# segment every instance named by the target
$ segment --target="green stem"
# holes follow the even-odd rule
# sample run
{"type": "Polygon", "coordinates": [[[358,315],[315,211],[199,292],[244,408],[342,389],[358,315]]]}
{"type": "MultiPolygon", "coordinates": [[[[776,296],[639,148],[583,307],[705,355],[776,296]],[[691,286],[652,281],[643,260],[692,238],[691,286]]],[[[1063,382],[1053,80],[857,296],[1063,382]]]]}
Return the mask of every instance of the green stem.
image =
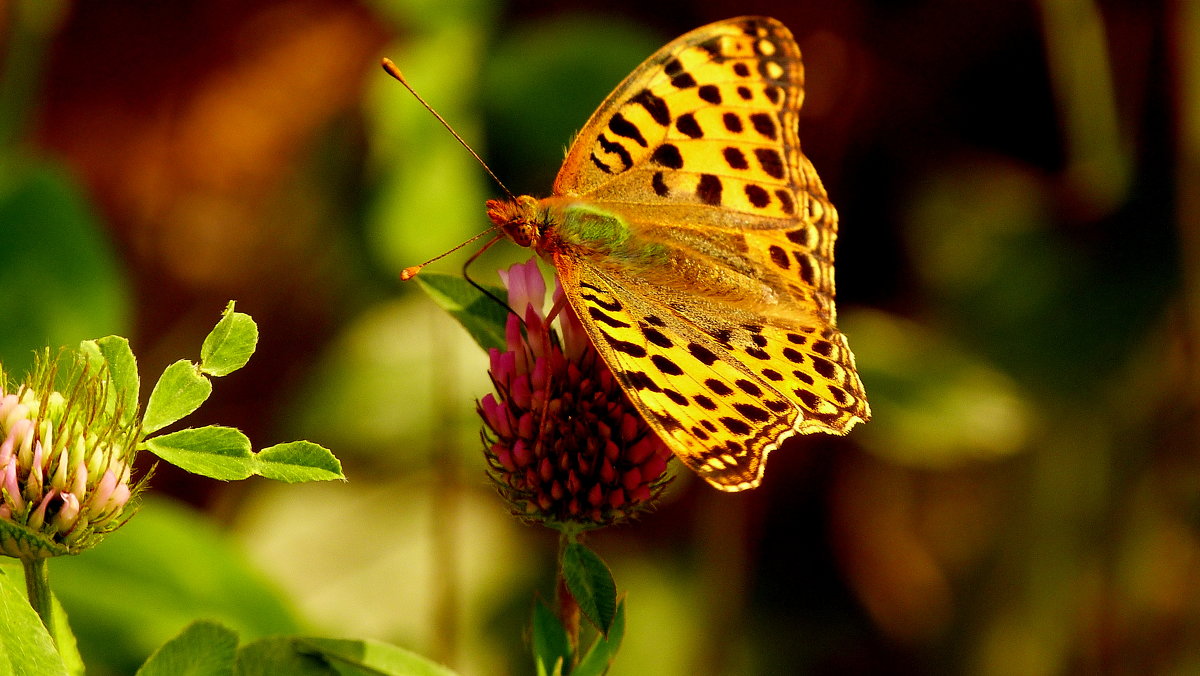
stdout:
{"type": "Polygon", "coordinates": [[[55,635],[53,620],[52,596],[49,584],[47,559],[43,558],[22,559],[24,568],[27,592],[30,603],[41,619],[44,625],[53,639],[55,635]]]}

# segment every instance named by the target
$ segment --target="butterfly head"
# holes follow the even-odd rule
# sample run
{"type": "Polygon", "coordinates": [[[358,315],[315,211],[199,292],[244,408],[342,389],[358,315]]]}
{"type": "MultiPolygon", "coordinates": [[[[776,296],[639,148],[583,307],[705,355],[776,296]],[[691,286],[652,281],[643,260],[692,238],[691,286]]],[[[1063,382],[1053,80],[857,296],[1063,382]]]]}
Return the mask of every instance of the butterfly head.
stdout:
{"type": "Polygon", "coordinates": [[[489,219],[498,227],[515,243],[523,247],[536,247],[540,240],[546,213],[536,198],[528,195],[521,195],[511,199],[489,200],[486,205],[489,219]]]}

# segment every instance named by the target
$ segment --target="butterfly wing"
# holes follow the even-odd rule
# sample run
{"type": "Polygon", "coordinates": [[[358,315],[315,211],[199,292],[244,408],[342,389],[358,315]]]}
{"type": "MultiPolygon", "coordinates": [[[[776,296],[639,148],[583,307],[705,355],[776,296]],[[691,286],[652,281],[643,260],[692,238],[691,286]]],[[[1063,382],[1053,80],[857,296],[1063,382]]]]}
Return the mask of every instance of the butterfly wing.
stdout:
{"type": "Polygon", "coordinates": [[[741,17],[699,28],[666,45],[635,70],[604,102],[576,138],[553,187],[557,196],[577,198],[622,217],[639,241],[669,249],[672,263],[659,271],[631,269],[618,261],[567,247],[552,254],[564,290],[604,359],[648,420],[683,461],[719,488],[739,491],[759,484],[767,454],[790,434],[818,431],[843,434],[870,414],[849,347],[835,325],[833,254],[838,219],[813,168],[800,150],[797,125],[803,94],[803,73],[799,50],[786,27],[771,18],[741,17]]]}
{"type": "Polygon", "coordinates": [[[764,323],[759,313],[714,306],[688,292],[648,288],[647,281],[613,270],[557,259],[561,285],[597,349],[648,422],[684,463],[718,488],[733,491],[756,487],[762,478],[768,453],[791,434],[819,431],[841,433],[866,416],[864,397],[845,338],[810,317],[764,323]]]}

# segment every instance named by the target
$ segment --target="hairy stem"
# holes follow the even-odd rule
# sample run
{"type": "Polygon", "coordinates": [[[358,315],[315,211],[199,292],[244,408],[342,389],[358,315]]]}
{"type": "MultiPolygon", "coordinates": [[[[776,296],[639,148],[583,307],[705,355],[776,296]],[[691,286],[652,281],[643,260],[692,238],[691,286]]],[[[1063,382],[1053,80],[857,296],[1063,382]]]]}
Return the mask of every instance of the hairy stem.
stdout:
{"type": "Polygon", "coordinates": [[[49,584],[47,559],[43,558],[22,559],[24,568],[27,592],[30,603],[41,619],[43,624],[52,637],[55,637],[53,622],[52,598],[49,584]]]}

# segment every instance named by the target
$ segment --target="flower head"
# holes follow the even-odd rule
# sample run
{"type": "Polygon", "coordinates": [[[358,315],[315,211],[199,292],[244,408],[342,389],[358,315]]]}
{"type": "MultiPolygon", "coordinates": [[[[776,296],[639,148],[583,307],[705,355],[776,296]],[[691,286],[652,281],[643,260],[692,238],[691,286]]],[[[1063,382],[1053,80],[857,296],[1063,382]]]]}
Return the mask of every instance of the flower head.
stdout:
{"type": "Polygon", "coordinates": [[[136,417],[120,410],[109,390],[110,384],[104,369],[89,368],[83,355],[66,355],[63,360],[71,359],[59,388],[54,387],[60,363],[40,354],[38,365],[24,383],[13,386],[0,371],[0,553],[24,559],[35,559],[81,552],[121,525],[137,487],[130,485],[131,465],[140,433],[136,417]]]}
{"type": "Polygon", "coordinates": [[[639,415],[589,341],[584,329],[557,287],[554,293],[554,307],[562,307],[558,315],[559,332],[552,329],[543,308],[546,288],[535,259],[500,273],[509,291],[509,305],[524,316],[509,313],[506,326],[506,350],[490,349],[490,374],[496,390],[478,402],[491,478],[517,515],[561,527],[592,528],[622,521],[650,509],[667,483],[667,467],[672,453],[639,415]]]}

